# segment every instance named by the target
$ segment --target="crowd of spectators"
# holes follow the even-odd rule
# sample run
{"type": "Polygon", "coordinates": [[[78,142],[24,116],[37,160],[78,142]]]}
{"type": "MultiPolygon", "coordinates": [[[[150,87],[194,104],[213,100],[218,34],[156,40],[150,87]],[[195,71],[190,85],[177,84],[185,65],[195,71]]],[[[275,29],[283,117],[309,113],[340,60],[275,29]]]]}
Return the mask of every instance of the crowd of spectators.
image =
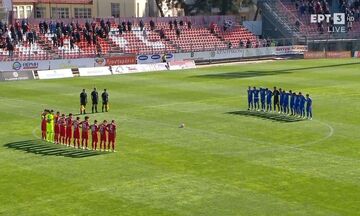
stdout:
{"type": "Polygon", "coordinates": [[[37,34],[35,30],[36,29],[31,29],[26,20],[22,20],[21,22],[18,21],[13,24],[15,25],[7,25],[7,24],[0,21],[0,47],[1,49],[5,49],[9,51],[9,57],[13,57],[13,55],[16,45],[20,44],[24,45],[28,44],[31,45],[35,43],[38,38],[37,34]]]}
{"type": "Polygon", "coordinates": [[[354,21],[360,21],[360,0],[339,0],[340,9],[340,13],[341,12],[346,14],[346,16],[354,17],[354,21]]]}
{"type": "Polygon", "coordinates": [[[330,8],[328,3],[327,0],[292,0],[292,2],[294,2],[296,9],[299,11],[300,15],[311,14],[329,14],[330,12],[330,8]]]}
{"type": "MultiPolygon", "coordinates": [[[[296,8],[301,16],[305,15],[318,14],[331,14],[328,0],[292,0],[296,8]]],[[[354,17],[354,21],[360,21],[360,0],[339,0],[339,8],[336,12],[346,13],[346,17],[354,17]]],[[[325,23],[324,21],[317,24],[317,30],[322,34],[325,30],[325,23]]],[[[346,26],[348,32],[352,30],[353,23],[346,18],[346,26]]],[[[334,21],[332,17],[327,25],[331,30],[334,26],[334,21]]],[[[296,28],[299,29],[301,24],[297,21],[295,24],[296,28]]]]}

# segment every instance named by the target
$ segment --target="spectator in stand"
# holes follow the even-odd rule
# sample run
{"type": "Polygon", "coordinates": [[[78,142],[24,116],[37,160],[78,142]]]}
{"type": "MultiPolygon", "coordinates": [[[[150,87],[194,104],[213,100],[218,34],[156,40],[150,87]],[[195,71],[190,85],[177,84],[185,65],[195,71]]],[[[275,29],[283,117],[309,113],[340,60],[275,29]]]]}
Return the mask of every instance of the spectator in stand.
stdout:
{"type": "Polygon", "coordinates": [[[144,24],[143,20],[140,20],[139,25],[140,27],[140,31],[143,31],[144,29],[144,24]]]}
{"type": "Polygon", "coordinates": [[[19,42],[23,42],[23,36],[22,31],[17,30],[17,37],[19,42]]]}
{"type": "Polygon", "coordinates": [[[145,28],[143,31],[143,35],[144,39],[147,39],[147,33],[145,28]]]}
{"type": "MultiPolygon", "coordinates": [[[[100,22],[100,27],[103,28],[105,28],[105,22],[102,18],[100,22]]],[[[95,24],[96,26],[96,23],[95,24]]]]}
{"type": "Polygon", "coordinates": [[[252,46],[251,47],[251,42],[249,38],[248,37],[246,44],[246,48],[251,48],[252,46]]]}
{"type": "Polygon", "coordinates": [[[178,39],[179,39],[181,34],[181,30],[178,28],[176,28],[176,34],[178,39]]]}
{"type": "Polygon", "coordinates": [[[183,19],[182,21],[181,19],[179,23],[180,27],[183,27],[184,25],[183,19]]]}
{"type": "Polygon", "coordinates": [[[155,22],[152,20],[150,20],[150,27],[151,31],[154,31],[155,29],[155,22]]]}
{"type": "Polygon", "coordinates": [[[176,30],[177,27],[178,29],[178,22],[176,18],[173,23],[176,30]]]}
{"type": "Polygon", "coordinates": [[[192,22],[189,20],[187,23],[188,29],[191,29],[192,27],[192,22]]]}
{"type": "Polygon", "coordinates": [[[267,42],[266,39],[259,39],[261,46],[262,47],[266,47],[267,46],[267,42]]]}
{"type": "Polygon", "coordinates": [[[122,25],[123,28],[122,28],[125,33],[126,31],[126,22],[124,20],[121,25],[122,25]]]}
{"type": "Polygon", "coordinates": [[[239,48],[244,48],[245,46],[245,44],[243,40],[241,39],[240,38],[239,44],[239,48]]]}
{"type": "Polygon", "coordinates": [[[40,20],[39,25],[39,29],[41,34],[44,34],[45,33],[43,21],[42,23],[40,20]]]}
{"type": "Polygon", "coordinates": [[[75,36],[75,40],[78,44],[81,40],[81,37],[79,31],[77,31],[76,30],[75,34],[74,38],[75,36]]]}
{"type": "Polygon", "coordinates": [[[170,30],[173,30],[173,21],[171,19],[169,22],[169,26],[170,30]]]}
{"type": "Polygon", "coordinates": [[[232,44],[231,41],[228,41],[228,49],[231,49],[232,48],[232,44]]]}
{"type": "Polygon", "coordinates": [[[27,34],[27,39],[29,44],[33,44],[34,42],[34,36],[32,31],[29,31],[27,34]]]}
{"type": "Polygon", "coordinates": [[[107,29],[111,29],[111,23],[109,19],[108,19],[106,23],[106,26],[109,28],[107,29]]]}
{"type": "Polygon", "coordinates": [[[48,33],[49,26],[48,26],[47,22],[44,21],[43,23],[44,27],[44,34],[48,33]]]}
{"type": "Polygon", "coordinates": [[[53,34],[52,40],[53,42],[53,47],[58,47],[58,39],[56,34],[53,34]]]}
{"type": "Polygon", "coordinates": [[[98,43],[97,34],[95,33],[94,32],[92,38],[93,41],[93,45],[96,45],[98,43]]]}
{"type": "Polygon", "coordinates": [[[64,46],[64,35],[61,35],[59,39],[59,46],[62,47],[64,46]]]}
{"type": "Polygon", "coordinates": [[[119,35],[121,36],[123,33],[123,26],[119,24],[118,27],[119,35]]]}
{"type": "Polygon", "coordinates": [[[297,20],[296,19],[295,26],[296,29],[295,29],[298,33],[300,30],[300,24],[299,20],[297,20]]]}
{"type": "Polygon", "coordinates": [[[36,42],[38,38],[37,39],[37,34],[35,30],[35,29],[32,30],[33,36],[33,41],[36,42]]]}
{"type": "Polygon", "coordinates": [[[210,25],[210,31],[213,35],[215,32],[215,25],[213,21],[210,25]]]}
{"type": "Polygon", "coordinates": [[[160,39],[165,39],[165,33],[163,28],[162,27],[159,33],[160,35],[160,39]]]}
{"type": "Polygon", "coordinates": [[[9,57],[12,58],[14,53],[14,44],[12,42],[8,42],[10,43],[7,43],[7,49],[9,53],[9,57]]]}
{"type": "Polygon", "coordinates": [[[131,31],[132,29],[132,24],[130,20],[129,19],[127,23],[128,31],[131,31]]]}
{"type": "Polygon", "coordinates": [[[70,39],[70,49],[73,50],[74,48],[75,39],[72,37],[70,39]]]}
{"type": "Polygon", "coordinates": [[[55,22],[54,24],[51,20],[50,22],[50,26],[49,24],[50,30],[50,34],[54,34],[56,31],[56,27],[55,22]]]}
{"type": "Polygon", "coordinates": [[[96,49],[98,57],[101,57],[102,53],[102,49],[100,43],[97,43],[96,45],[96,49]]]}
{"type": "Polygon", "coordinates": [[[228,27],[227,26],[226,20],[225,22],[224,20],[223,27],[223,31],[226,32],[228,27]]]}

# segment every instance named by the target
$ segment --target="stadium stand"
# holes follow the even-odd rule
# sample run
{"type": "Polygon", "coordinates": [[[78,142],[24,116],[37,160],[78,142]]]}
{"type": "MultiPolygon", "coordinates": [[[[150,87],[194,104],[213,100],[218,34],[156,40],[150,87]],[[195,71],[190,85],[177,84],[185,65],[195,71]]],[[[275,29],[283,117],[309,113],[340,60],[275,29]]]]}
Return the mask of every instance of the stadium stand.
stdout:
{"type": "Polygon", "coordinates": [[[0,23],[0,61],[17,60],[40,60],[66,58],[73,58],[90,57],[115,53],[150,54],[159,54],[171,52],[183,52],[222,49],[239,47],[241,41],[251,43],[247,47],[265,46],[265,43],[260,43],[257,37],[243,27],[231,20],[229,26],[228,21],[224,22],[220,21],[216,23],[212,22],[210,26],[207,22],[192,24],[190,18],[186,18],[179,20],[165,19],[152,24],[149,22],[144,23],[141,19],[134,18],[126,22],[111,20],[105,21],[96,19],[91,22],[81,20],[63,21],[47,20],[49,21],[35,20],[18,20],[12,25],[8,25],[4,23],[0,23]],[[234,45],[229,46],[229,42],[234,45]]]}
{"type": "Polygon", "coordinates": [[[287,13],[288,17],[297,17],[299,20],[290,19],[289,23],[292,22],[299,27],[299,32],[306,36],[313,37],[318,35],[318,33],[327,35],[331,34],[325,30],[329,27],[332,28],[333,24],[333,20],[329,23],[323,22],[318,24],[310,23],[310,14],[318,14],[345,13],[355,18],[355,22],[348,22],[346,27],[350,35],[354,32],[360,32],[360,26],[359,22],[360,18],[360,0],[339,0],[337,5],[334,1],[320,0],[281,0],[279,1],[274,1],[277,3],[277,7],[285,7],[285,13],[287,13]]]}

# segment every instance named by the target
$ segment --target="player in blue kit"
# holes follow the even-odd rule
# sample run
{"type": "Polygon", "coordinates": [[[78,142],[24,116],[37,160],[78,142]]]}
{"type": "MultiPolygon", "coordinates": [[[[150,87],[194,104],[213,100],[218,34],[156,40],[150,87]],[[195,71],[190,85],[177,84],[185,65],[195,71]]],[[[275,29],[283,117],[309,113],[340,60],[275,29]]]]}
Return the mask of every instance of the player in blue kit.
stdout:
{"type": "Polygon", "coordinates": [[[259,90],[256,89],[256,87],[253,87],[253,94],[254,100],[253,98],[254,102],[254,109],[259,111],[260,107],[259,102],[259,90]]]}
{"type": "Polygon", "coordinates": [[[272,104],[272,96],[273,94],[271,90],[267,88],[266,89],[266,111],[268,112],[272,111],[272,107],[271,102],[272,104]]]}
{"type": "Polygon", "coordinates": [[[308,93],[306,96],[306,117],[311,120],[312,120],[312,100],[310,96],[309,95],[308,93]]]}
{"type": "Polygon", "coordinates": [[[294,111],[296,116],[298,116],[300,112],[299,113],[299,108],[300,102],[299,95],[295,94],[294,107],[294,111]]]}
{"type": "Polygon", "coordinates": [[[248,97],[248,110],[253,109],[253,93],[250,86],[249,86],[247,91],[248,97]]]}
{"type": "Polygon", "coordinates": [[[305,104],[306,100],[304,96],[303,96],[301,92],[299,92],[299,98],[300,102],[299,103],[300,117],[305,117],[305,104]]]}
{"type": "Polygon", "coordinates": [[[292,92],[292,90],[289,91],[290,101],[290,115],[294,115],[294,103],[295,98],[294,94],[296,94],[292,92]]]}
{"type": "Polygon", "coordinates": [[[266,103],[265,105],[266,90],[267,89],[261,88],[260,89],[260,95],[261,107],[261,111],[265,111],[266,103]]]}
{"type": "Polygon", "coordinates": [[[288,114],[289,112],[289,93],[286,93],[285,89],[283,92],[283,112],[284,114],[288,114]]]}
{"type": "Polygon", "coordinates": [[[283,91],[280,87],[279,89],[280,103],[280,108],[279,113],[282,113],[283,112],[283,108],[284,98],[283,91]]]}

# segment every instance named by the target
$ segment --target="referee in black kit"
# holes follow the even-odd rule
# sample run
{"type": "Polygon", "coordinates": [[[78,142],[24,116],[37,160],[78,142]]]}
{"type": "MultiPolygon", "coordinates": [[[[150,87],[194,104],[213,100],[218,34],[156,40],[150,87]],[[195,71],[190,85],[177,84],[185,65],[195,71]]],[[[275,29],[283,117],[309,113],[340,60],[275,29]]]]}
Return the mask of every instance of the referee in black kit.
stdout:
{"type": "Polygon", "coordinates": [[[102,111],[103,113],[105,108],[105,112],[108,112],[109,94],[108,96],[107,89],[104,89],[104,91],[101,96],[102,98],[102,111]]]}
{"type": "Polygon", "coordinates": [[[86,89],[83,89],[80,95],[80,114],[86,114],[86,110],[87,98],[87,94],[85,90],[86,89]]]}
{"type": "Polygon", "coordinates": [[[97,108],[98,102],[98,93],[96,88],[95,87],[91,93],[92,105],[92,112],[93,114],[95,110],[96,114],[98,112],[97,108]]]}
{"type": "Polygon", "coordinates": [[[280,92],[279,91],[276,87],[274,87],[273,94],[273,104],[274,102],[273,107],[274,112],[276,112],[276,106],[278,110],[278,112],[280,112],[279,99],[280,92]]]}

